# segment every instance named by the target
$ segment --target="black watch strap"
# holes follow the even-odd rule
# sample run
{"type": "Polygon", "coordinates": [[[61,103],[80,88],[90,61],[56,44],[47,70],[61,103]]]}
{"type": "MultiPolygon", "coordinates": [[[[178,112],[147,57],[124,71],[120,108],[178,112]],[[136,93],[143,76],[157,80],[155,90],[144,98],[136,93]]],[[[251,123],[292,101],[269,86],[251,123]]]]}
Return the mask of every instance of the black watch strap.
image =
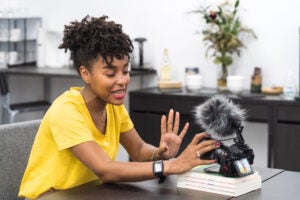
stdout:
{"type": "Polygon", "coordinates": [[[164,169],[164,164],[162,160],[156,160],[158,161],[154,161],[153,164],[153,174],[157,177],[159,178],[159,183],[165,182],[164,181],[166,177],[166,176],[163,175],[164,169]]]}
{"type": "Polygon", "coordinates": [[[164,182],[166,178],[167,177],[163,175],[159,177],[159,181],[158,182],[159,184],[164,182]]]}

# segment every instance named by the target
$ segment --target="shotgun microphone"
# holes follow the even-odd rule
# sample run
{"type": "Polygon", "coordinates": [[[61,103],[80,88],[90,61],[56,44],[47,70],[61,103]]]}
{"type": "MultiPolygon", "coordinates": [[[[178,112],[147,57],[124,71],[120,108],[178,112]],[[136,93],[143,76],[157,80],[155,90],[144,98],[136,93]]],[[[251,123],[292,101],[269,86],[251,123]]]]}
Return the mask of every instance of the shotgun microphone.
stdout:
{"type": "MultiPolygon", "coordinates": [[[[199,158],[204,159],[215,159],[219,165],[218,172],[223,175],[229,177],[241,176],[245,176],[253,173],[251,166],[253,163],[254,157],[254,153],[252,149],[246,144],[244,139],[242,135],[243,127],[242,123],[244,122],[245,118],[245,110],[241,109],[238,105],[234,104],[230,99],[222,95],[216,95],[205,102],[196,107],[195,107],[194,111],[196,123],[206,130],[205,131],[211,134],[221,137],[231,136],[235,133],[236,137],[233,138],[234,143],[228,147],[224,143],[220,142],[220,147],[206,153],[199,158]]],[[[203,139],[203,140],[207,140],[211,138],[211,137],[203,139]]]]}
{"type": "Polygon", "coordinates": [[[194,115],[196,124],[200,125],[205,131],[209,133],[220,137],[224,137],[233,135],[237,128],[242,127],[242,124],[246,117],[245,114],[245,110],[240,108],[239,105],[234,104],[230,99],[222,95],[216,95],[209,99],[205,102],[199,105],[194,108],[194,115]]]}

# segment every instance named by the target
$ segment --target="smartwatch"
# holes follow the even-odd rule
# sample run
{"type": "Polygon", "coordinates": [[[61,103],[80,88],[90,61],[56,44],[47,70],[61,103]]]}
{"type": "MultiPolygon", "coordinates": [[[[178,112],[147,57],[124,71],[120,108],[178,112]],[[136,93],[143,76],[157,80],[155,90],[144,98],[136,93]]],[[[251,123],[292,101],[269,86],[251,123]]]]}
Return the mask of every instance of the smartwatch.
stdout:
{"type": "Polygon", "coordinates": [[[154,161],[153,164],[153,174],[157,177],[159,178],[159,183],[165,182],[164,181],[166,177],[163,175],[164,169],[164,164],[162,160],[156,160],[158,161],[154,161]]]}

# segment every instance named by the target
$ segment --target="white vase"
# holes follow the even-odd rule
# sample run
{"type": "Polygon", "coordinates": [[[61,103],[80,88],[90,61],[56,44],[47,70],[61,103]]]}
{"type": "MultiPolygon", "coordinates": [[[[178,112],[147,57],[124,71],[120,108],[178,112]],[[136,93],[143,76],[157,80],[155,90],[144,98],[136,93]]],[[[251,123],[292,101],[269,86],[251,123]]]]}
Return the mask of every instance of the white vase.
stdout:
{"type": "Polygon", "coordinates": [[[243,90],[243,86],[244,78],[243,76],[235,75],[231,76],[227,76],[227,89],[232,92],[237,93],[243,90]]]}

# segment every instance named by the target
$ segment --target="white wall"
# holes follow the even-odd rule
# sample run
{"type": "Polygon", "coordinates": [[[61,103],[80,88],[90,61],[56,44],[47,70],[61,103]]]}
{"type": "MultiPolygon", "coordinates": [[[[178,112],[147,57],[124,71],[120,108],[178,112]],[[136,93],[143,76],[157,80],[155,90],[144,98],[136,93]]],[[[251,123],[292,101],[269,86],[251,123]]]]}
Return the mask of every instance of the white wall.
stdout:
{"type": "MultiPolygon", "coordinates": [[[[95,16],[107,15],[113,20],[123,25],[124,29],[132,38],[139,37],[147,37],[144,47],[145,61],[157,69],[159,65],[162,54],[164,48],[168,48],[172,62],[174,79],[184,80],[184,67],[191,66],[198,66],[204,77],[204,85],[211,87],[216,87],[216,68],[211,59],[205,59],[205,49],[202,43],[201,36],[194,33],[200,30],[202,22],[200,16],[186,13],[198,7],[203,0],[88,0],[50,0],[46,1],[36,0],[0,0],[1,9],[20,7],[19,11],[31,16],[42,16],[44,28],[62,32],[64,25],[75,19],[79,20],[88,14],[95,16]]],[[[242,52],[242,57],[236,59],[230,70],[231,74],[240,74],[246,76],[245,87],[249,88],[251,75],[255,66],[261,67],[263,71],[263,85],[282,84],[288,71],[292,70],[295,75],[295,82],[298,86],[299,38],[300,16],[300,0],[290,0],[285,2],[277,0],[241,0],[241,11],[243,23],[254,29],[259,38],[255,40],[244,41],[248,49],[242,52]]],[[[68,87],[74,84],[81,84],[80,80],[63,80],[59,79],[52,81],[51,99],[53,99],[68,87]]],[[[263,148],[260,154],[259,164],[265,166],[266,160],[266,152],[263,148]]],[[[262,133],[267,134],[266,128],[260,128],[255,124],[253,129],[255,133],[262,133]]],[[[132,81],[130,89],[138,88],[139,78],[135,77],[132,81]]],[[[127,160],[128,158],[122,147],[117,159],[127,160]]],[[[15,83],[14,87],[22,91],[27,89],[15,83]]],[[[17,100],[23,98],[22,94],[15,94],[13,99],[17,100]]],[[[259,142],[264,141],[259,147],[266,147],[266,142],[259,137],[259,142]]],[[[40,80],[30,79],[29,83],[43,82],[40,80]]],[[[35,98],[40,99],[42,94],[37,93],[35,98]]],[[[23,83],[29,81],[24,79],[18,80],[23,83]]],[[[217,0],[207,0],[207,2],[214,2],[217,0]]],[[[252,141],[247,136],[246,132],[247,141],[252,141]]],[[[35,91],[41,91],[37,87],[35,91]]]]}
{"type": "MultiPolygon", "coordinates": [[[[106,14],[113,20],[119,23],[123,24],[124,30],[133,38],[141,36],[146,37],[148,41],[145,44],[145,61],[151,64],[153,67],[158,68],[163,50],[163,48],[168,48],[171,56],[174,78],[184,80],[183,75],[184,67],[189,66],[199,66],[204,78],[204,85],[212,87],[216,86],[216,66],[212,63],[212,59],[205,59],[205,49],[200,35],[195,34],[195,32],[201,30],[201,16],[193,14],[186,13],[198,7],[203,0],[122,0],[86,0],[82,1],[66,0],[53,0],[49,1],[31,0],[0,0],[0,4],[2,8],[13,7],[21,7],[23,13],[27,13],[28,15],[39,16],[43,17],[43,26],[48,29],[62,31],[64,25],[75,19],[79,20],[86,15],[99,16],[106,14]]],[[[248,48],[242,52],[242,57],[236,58],[234,63],[230,70],[230,74],[240,74],[246,76],[245,87],[249,89],[250,83],[250,77],[255,66],[261,67],[263,72],[263,86],[267,87],[273,84],[279,85],[283,83],[289,70],[293,71],[295,83],[298,87],[299,50],[300,0],[278,1],[280,0],[240,0],[242,11],[240,12],[243,23],[254,29],[258,36],[258,40],[246,39],[245,43],[248,48]]],[[[207,0],[207,2],[214,2],[218,0],[207,0]]]]}

